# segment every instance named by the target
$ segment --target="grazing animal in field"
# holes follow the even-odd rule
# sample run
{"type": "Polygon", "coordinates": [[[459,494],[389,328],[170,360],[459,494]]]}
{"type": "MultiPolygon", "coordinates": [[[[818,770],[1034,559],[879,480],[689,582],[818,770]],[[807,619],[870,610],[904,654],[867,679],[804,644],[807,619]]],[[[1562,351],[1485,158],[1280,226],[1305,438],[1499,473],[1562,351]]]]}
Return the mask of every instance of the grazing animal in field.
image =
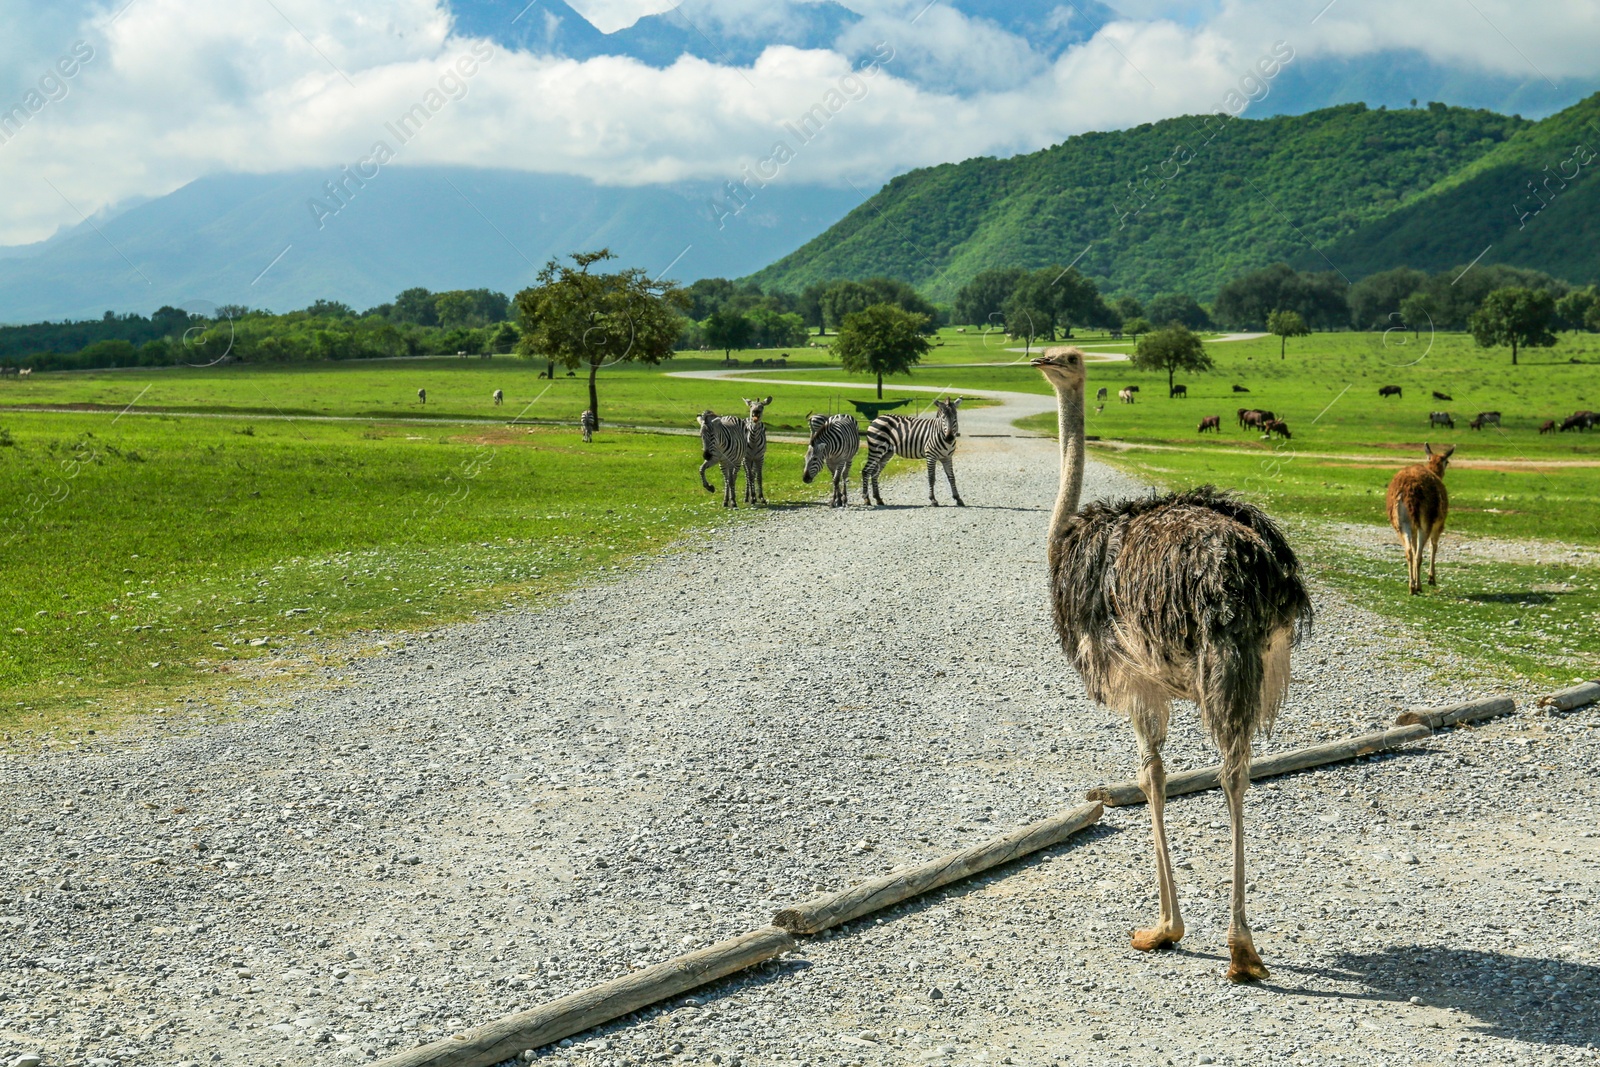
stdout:
{"type": "Polygon", "coordinates": [[[29,367],[18,369],[17,373],[19,378],[23,378],[30,377],[33,372],[33,368],[29,367]]]}
{"type": "Polygon", "coordinates": [[[1176,398],[1178,397],[1187,398],[1187,386],[1184,384],[1174,384],[1169,389],[1169,398],[1176,398]]]}
{"type": "Polygon", "coordinates": [[[1108,389],[1105,387],[1100,387],[1097,392],[1096,397],[1097,401],[1106,401],[1108,397],[1108,389]]]}
{"type": "Polygon", "coordinates": [[[1387,385],[1379,388],[1378,395],[1381,397],[1386,397],[1393,396],[1398,398],[1402,396],[1402,388],[1394,385],[1387,385]]]}
{"type": "Polygon", "coordinates": [[[419,388],[417,395],[419,399],[419,402],[425,405],[426,401],[426,392],[425,388],[419,388]]]}
{"type": "Polygon", "coordinates": [[[1410,594],[1420,594],[1422,554],[1425,547],[1430,547],[1428,585],[1437,585],[1435,570],[1438,540],[1448,515],[1448,495],[1443,478],[1454,449],[1453,444],[1436,453],[1425,442],[1426,462],[1401,469],[1392,479],[1386,494],[1386,506],[1389,518],[1400,539],[1406,555],[1410,594]]]}
{"type": "Polygon", "coordinates": [[[1577,412],[1563,420],[1559,427],[1560,432],[1576,429],[1582,432],[1591,428],[1597,422],[1597,417],[1594,412],[1585,410],[1577,412]]]}
{"type": "Polygon", "coordinates": [[[503,390],[499,389],[495,389],[492,395],[493,402],[495,406],[499,406],[503,404],[504,397],[503,390]]]}
{"type": "Polygon", "coordinates": [[[1448,412],[1440,411],[1434,411],[1429,413],[1429,422],[1430,428],[1436,426],[1442,426],[1454,429],[1454,424],[1453,419],[1448,412]]]}
{"type": "Polygon", "coordinates": [[[1241,428],[1250,428],[1263,429],[1266,423],[1273,420],[1275,416],[1273,412],[1262,409],[1239,409],[1238,415],[1241,428]]]}
{"type": "Polygon", "coordinates": [[[1104,409],[1104,404],[1098,404],[1095,409],[1095,415],[1101,415],[1104,409]]]}
{"type": "Polygon", "coordinates": [[[1250,390],[1243,386],[1235,384],[1232,387],[1232,391],[1237,394],[1238,393],[1248,394],[1250,390]]]}
{"type": "Polygon", "coordinates": [[[1286,422],[1276,419],[1269,419],[1264,422],[1261,428],[1265,436],[1269,437],[1276,435],[1290,440],[1292,436],[1286,422]]]}
{"type": "Polygon", "coordinates": [[[1131,388],[1124,388],[1119,391],[1119,399],[1121,403],[1132,404],[1135,402],[1134,395],[1135,390],[1131,388]]]}
{"type": "Polygon", "coordinates": [[[714,463],[720,466],[724,480],[723,493],[723,507],[738,508],[736,486],[739,473],[744,466],[748,437],[746,420],[733,416],[719,416],[709,409],[697,416],[702,442],[703,463],[698,470],[703,487],[709,492],[716,491],[706,478],[706,469],[714,463]]]}
{"type": "Polygon", "coordinates": [[[859,427],[854,416],[846,414],[828,416],[812,414],[807,416],[811,434],[804,460],[802,479],[805,484],[811,484],[825,464],[829,470],[832,480],[831,507],[848,507],[848,487],[851,467],[860,447],[859,427]]]}
{"type": "Polygon", "coordinates": [[[1060,486],[1050,526],[1047,554],[1056,633],[1091,698],[1129,716],[1140,754],[1139,784],[1150,805],[1160,906],[1157,925],[1132,934],[1132,947],[1146,951],[1177,943],[1184,934],[1164,823],[1166,776],[1161,756],[1173,699],[1196,702],[1203,727],[1222,753],[1221,783],[1232,825],[1232,887],[1228,979],[1238,982],[1268,978],[1246,920],[1243,813],[1254,733],[1269,731],[1289,689],[1291,646],[1309,632],[1314,614],[1294,552],[1266,513],[1209,486],[1177,494],[1079,507],[1085,463],[1083,355],[1076,348],[1052,348],[1033,361],[1058,395],[1061,459],[1060,486]]]}
{"type": "Polygon", "coordinates": [[[569,370],[566,374],[567,377],[577,377],[576,372],[569,370]]]}
{"type": "Polygon", "coordinates": [[[1201,420],[1196,432],[1204,432],[1210,430],[1220,433],[1220,416],[1206,416],[1201,420]]]}
{"type": "Polygon", "coordinates": [[[1451,402],[1454,398],[1437,390],[1433,390],[1432,395],[1433,399],[1445,402],[1451,402]]]}
{"type": "Polygon", "coordinates": [[[766,503],[764,495],[764,461],[767,444],[767,428],[762,419],[764,408],[772,402],[772,396],[762,399],[741,398],[747,406],[749,414],[746,420],[747,442],[744,465],[746,482],[745,489],[746,504],[766,503]]]}
{"type": "Polygon", "coordinates": [[[1542,435],[1556,431],[1556,423],[1552,420],[1547,420],[1541,424],[1538,433],[1542,435]]]}
{"type": "Polygon", "coordinates": [[[587,409],[580,415],[580,427],[583,441],[587,443],[592,442],[594,433],[598,428],[598,418],[592,410],[587,409]]]}
{"type": "Polygon", "coordinates": [[[1138,393],[1141,391],[1139,385],[1128,386],[1127,388],[1129,392],[1134,393],[1138,393]]]}
{"type": "Polygon", "coordinates": [[[1501,413],[1497,411],[1481,412],[1469,422],[1469,427],[1474,430],[1481,430],[1483,426],[1488,425],[1500,426],[1501,413]]]}
{"type": "Polygon", "coordinates": [[[884,504],[878,482],[881,471],[893,456],[926,460],[931,506],[939,506],[935,493],[936,465],[942,465],[956,506],[965,506],[954,481],[952,456],[959,436],[958,410],[962,397],[951,400],[935,399],[936,414],[932,417],[911,417],[883,414],[874,419],[867,429],[868,457],[863,469],[863,495],[869,504],[884,504]]]}

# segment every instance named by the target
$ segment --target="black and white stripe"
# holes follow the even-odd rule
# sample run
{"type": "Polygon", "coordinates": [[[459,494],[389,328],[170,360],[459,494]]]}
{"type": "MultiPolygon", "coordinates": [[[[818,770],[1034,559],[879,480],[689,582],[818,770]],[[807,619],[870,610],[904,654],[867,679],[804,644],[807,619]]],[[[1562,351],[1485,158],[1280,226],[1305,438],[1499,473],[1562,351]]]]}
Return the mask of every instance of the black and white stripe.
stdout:
{"type": "Polygon", "coordinates": [[[598,427],[598,418],[592,410],[585,410],[580,417],[580,425],[582,433],[582,437],[585,442],[592,442],[593,434],[598,427]]]}
{"type": "Polygon", "coordinates": [[[847,507],[850,468],[860,447],[860,437],[858,425],[854,416],[846,414],[827,416],[815,414],[808,416],[811,434],[804,460],[803,480],[807,485],[812,482],[825,464],[832,475],[832,490],[831,507],[847,507]]]}
{"type": "Polygon", "coordinates": [[[767,441],[767,430],[762,418],[764,408],[772,402],[772,396],[762,399],[742,398],[749,411],[749,417],[745,420],[746,432],[746,451],[744,465],[746,479],[745,498],[747,504],[766,503],[764,495],[764,463],[767,441]]]}
{"type": "Polygon", "coordinates": [[[706,478],[705,471],[715,462],[720,466],[724,477],[723,502],[724,507],[737,507],[736,485],[739,472],[744,465],[747,448],[747,429],[745,420],[734,416],[718,416],[709,409],[697,416],[702,442],[703,461],[699,471],[702,484],[709,493],[716,491],[706,478]]]}
{"type": "Polygon", "coordinates": [[[956,505],[964,506],[954,481],[952,458],[959,434],[957,410],[962,398],[951,400],[935,400],[936,415],[927,419],[883,414],[873,420],[868,429],[868,458],[863,469],[863,493],[869,503],[884,504],[878,485],[879,474],[893,456],[926,460],[931,505],[939,506],[934,492],[936,464],[942,464],[956,505]]]}

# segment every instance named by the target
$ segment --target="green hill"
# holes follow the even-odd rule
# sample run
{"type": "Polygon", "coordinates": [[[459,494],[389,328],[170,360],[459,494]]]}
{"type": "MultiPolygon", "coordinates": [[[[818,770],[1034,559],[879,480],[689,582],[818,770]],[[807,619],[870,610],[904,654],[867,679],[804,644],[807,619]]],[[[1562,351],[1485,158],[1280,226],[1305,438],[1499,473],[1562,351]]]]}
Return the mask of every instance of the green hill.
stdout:
{"type": "MultiPolygon", "coordinates": [[[[1208,300],[1229,277],[1282,260],[1315,269],[1339,269],[1350,278],[1403,263],[1435,269],[1466,262],[1517,223],[1510,212],[1506,178],[1565,158],[1600,96],[1541,122],[1442,105],[1390,111],[1351,104],[1300,115],[1223,122],[1191,115],[1115,132],[1082,134],[1045,150],[1004,160],[981,158],[911,172],[896,178],[824,234],[751,277],[764,286],[795,290],[817,281],[885,275],[909,280],[935,300],[948,300],[980,270],[1006,266],[1037,268],[1074,261],[1109,293],[1184,291],[1208,300]]],[[[1596,275],[1595,212],[1578,220],[1592,182],[1587,171],[1518,236],[1525,262],[1578,282],[1596,275]]]]}
{"type": "MultiPolygon", "coordinates": [[[[1428,192],[1322,250],[1353,277],[1401,265],[1436,271],[1468,263],[1487,250],[1482,261],[1534,268],[1581,285],[1600,279],[1600,166],[1600,94],[1595,94],[1566,110],[1525,128],[1439,181],[1428,192]]],[[[1308,268],[1313,262],[1302,254],[1294,262],[1308,268]]]]}

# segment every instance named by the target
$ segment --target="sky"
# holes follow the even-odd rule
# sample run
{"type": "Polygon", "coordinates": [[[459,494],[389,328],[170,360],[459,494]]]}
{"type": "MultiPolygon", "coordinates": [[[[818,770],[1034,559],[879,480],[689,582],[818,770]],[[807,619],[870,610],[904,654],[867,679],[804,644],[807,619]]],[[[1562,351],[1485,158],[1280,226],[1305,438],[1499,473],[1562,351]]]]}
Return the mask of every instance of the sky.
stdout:
{"type": "MultiPolygon", "coordinates": [[[[1284,41],[1298,62],[1407,49],[1464,69],[1552,81],[1593,77],[1600,48],[1600,5],[1591,0],[1225,0],[1196,4],[1129,0],[1087,40],[1053,59],[1030,52],[1020,40],[928,0],[851,0],[865,18],[846,43],[858,57],[876,48],[889,57],[865,78],[837,51],[771,47],[747,67],[684,58],[664,70],[614,56],[578,62],[515,50],[455,32],[450,5],[440,0],[369,0],[350,6],[315,0],[69,0],[0,0],[0,246],[32,243],[105,210],[160,196],[208,174],[361,166],[382,142],[390,152],[383,165],[462,164],[580,175],[608,184],[737,179],[745,167],[780,167],[785,180],[871,187],[911,167],[1033,150],[1077,133],[1215,109],[1284,41]],[[830,110],[823,132],[801,143],[784,127],[819,103],[830,110]],[[427,126],[402,140],[390,126],[418,104],[428,109],[427,126]],[[779,140],[792,150],[781,164],[770,163],[779,140]]],[[[665,7],[657,0],[583,0],[572,5],[608,32],[665,7]]],[[[708,0],[728,21],[769,17],[773,0],[708,0]]],[[[544,17],[537,4],[522,17],[544,17]]]]}

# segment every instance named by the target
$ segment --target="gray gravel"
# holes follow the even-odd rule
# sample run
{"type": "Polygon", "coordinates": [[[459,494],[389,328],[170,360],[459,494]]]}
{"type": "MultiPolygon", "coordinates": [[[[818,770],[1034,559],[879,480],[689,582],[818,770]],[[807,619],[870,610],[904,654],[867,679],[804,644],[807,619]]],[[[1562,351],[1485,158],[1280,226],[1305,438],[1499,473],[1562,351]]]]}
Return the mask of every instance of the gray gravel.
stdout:
{"type": "MultiPolygon", "coordinates": [[[[1133,773],[1133,744],[1123,723],[1088,703],[1052,639],[1043,584],[1042,537],[1056,474],[1048,441],[982,437],[1019,412],[982,409],[965,416],[957,470],[970,508],[925,508],[920,470],[889,485],[887,510],[797,508],[693,537],[676,552],[576,594],[554,609],[486,618],[332,666],[262,710],[190,708],[67,751],[12,753],[0,760],[0,1066],[34,1053],[49,1064],[358,1064],[765,923],[776,906],[983,838],[1075,803],[1086,787],[1133,773]]],[[[1223,981],[1228,881],[1225,812],[1215,793],[1174,800],[1169,809],[1188,933],[1180,950],[1144,956],[1126,948],[1126,932],[1156,909],[1145,810],[1114,810],[1078,843],[804,943],[800,953],[536,1055],[546,1064],[1547,1063],[1595,1060],[1600,1036],[1600,969],[1595,948],[1597,710],[1500,721],[1398,754],[1259,786],[1248,797],[1253,923],[1273,982],[1239,989],[1223,981]]],[[[1318,635],[1297,657],[1291,699],[1268,749],[1296,746],[1389,723],[1398,705],[1442,702],[1495,690],[1481,670],[1320,591],[1318,635]]],[[[1191,716],[1181,713],[1169,746],[1170,766],[1212,761],[1191,716]]],[[[1132,494],[1134,484],[1094,466],[1089,494],[1132,494]]]]}

